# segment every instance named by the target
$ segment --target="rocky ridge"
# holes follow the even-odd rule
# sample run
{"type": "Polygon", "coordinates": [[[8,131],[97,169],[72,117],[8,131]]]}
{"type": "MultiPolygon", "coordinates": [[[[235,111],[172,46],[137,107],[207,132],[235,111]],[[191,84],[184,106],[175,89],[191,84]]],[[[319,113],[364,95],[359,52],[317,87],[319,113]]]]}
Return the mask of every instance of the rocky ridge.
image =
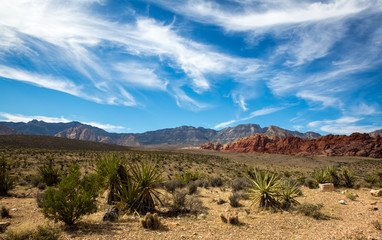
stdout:
{"type": "Polygon", "coordinates": [[[331,134],[314,139],[303,139],[298,137],[288,136],[284,138],[274,137],[269,137],[264,134],[258,134],[243,138],[240,138],[233,142],[225,144],[217,143],[206,143],[201,146],[202,149],[215,150],[227,152],[261,153],[281,154],[307,156],[358,156],[378,158],[382,158],[382,139],[380,136],[372,137],[368,134],[354,133],[349,136],[343,135],[333,135],[331,134]]]}

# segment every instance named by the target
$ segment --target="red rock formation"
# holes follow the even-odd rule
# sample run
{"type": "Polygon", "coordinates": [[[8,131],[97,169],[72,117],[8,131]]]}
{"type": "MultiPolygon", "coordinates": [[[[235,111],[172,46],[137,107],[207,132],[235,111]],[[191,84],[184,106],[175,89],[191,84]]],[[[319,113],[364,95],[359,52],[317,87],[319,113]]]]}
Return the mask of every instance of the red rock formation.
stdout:
{"type": "Polygon", "coordinates": [[[249,137],[237,139],[235,142],[223,145],[219,143],[206,143],[201,146],[202,149],[216,150],[230,152],[263,153],[272,153],[292,155],[317,156],[362,156],[367,157],[382,158],[382,138],[378,136],[376,137],[371,137],[367,134],[354,133],[349,136],[343,135],[331,135],[331,134],[315,139],[305,140],[298,137],[289,136],[281,139],[277,138],[270,138],[264,135],[258,134],[249,137]]]}

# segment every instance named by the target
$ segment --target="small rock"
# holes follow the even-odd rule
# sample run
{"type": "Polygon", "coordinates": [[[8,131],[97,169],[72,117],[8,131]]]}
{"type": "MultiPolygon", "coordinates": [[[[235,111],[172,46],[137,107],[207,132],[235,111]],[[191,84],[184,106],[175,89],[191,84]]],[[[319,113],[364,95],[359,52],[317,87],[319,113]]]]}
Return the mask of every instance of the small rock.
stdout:
{"type": "Polygon", "coordinates": [[[329,192],[334,191],[334,184],[332,183],[326,183],[322,184],[319,184],[319,188],[321,192],[329,192]]]}
{"type": "Polygon", "coordinates": [[[226,203],[226,201],[221,198],[219,198],[217,202],[218,206],[219,205],[226,203]]]}
{"type": "Polygon", "coordinates": [[[343,200],[339,200],[338,202],[343,205],[346,205],[346,202],[343,200]]]}
{"type": "Polygon", "coordinates": [[[11,208],[13,209],[9,209],[12,211],[17,211],[17,208],[11,208]]]}
{"type": "Polygon", "coordinates": [[[382,189],[378,189],[380,190],[371,190],[370,193],[372,196],[377,196],[375,197],[382,196],[382,189]]]}
{"type": "Polygon", "coordinates": [[[373,211],[377,211],[379,209],[376,207],[372,207],[368,210],[373,211]]]}
{"type": "Polygon", "coordinates": [[[376,205],[378,203],[376,202],[371,202],[370,205],[376,205]]]}

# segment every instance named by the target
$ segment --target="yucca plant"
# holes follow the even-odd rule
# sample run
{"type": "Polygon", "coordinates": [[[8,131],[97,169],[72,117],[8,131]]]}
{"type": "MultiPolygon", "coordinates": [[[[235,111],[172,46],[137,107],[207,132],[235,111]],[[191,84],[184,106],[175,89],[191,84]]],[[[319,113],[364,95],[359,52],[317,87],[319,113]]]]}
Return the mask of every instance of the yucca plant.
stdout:
{"type": "Polygon", "coordinates": [[[126,166],[126,160],[118,157],[113,154],[111,155],[107,155],[99,159],[96,166],[97,170],[97,174],[101,183],[101,185],[105,190],[108,189],[109,191],[107,198],[107,204],[110,205],[119,200],[117,192],[120,188],[121,182],[120,177],[118,173],[118,169],[122,166],[126,166]]]}
{"type": "Polygon", "coordinates": [[[318,169],[320,170],[315,170],[313,173],[313,177],[316,181],[316,182],[320,184],[325,183],[329,183],[330,181],[330,177],[325,169],[318,169]]]}
{"type": "Polygon", "coordinates": [[[9,170],[8,171],[9,166],[4,154],[2,154],[0,158],[0,195],[3,196],[7,195],[8,191],[14,188],[15,186],[15,178],[10,175],[9,170]]]}
{"type": "Polygon", "coordinates": [[[253,171],[251,170],[246,172],[249,176],[249,181],[251,185],[248,190],[249,190],[249,197],[253,202],[252,204],[258,203],[259,208],[265,209],[274,208],[278,207],[279,203],[277,200],[278,194],[278,190],[280,182],[279,177],[275,174],[271,173],[267,171],[257,170],[253,171]]]}
{"type": "Polygon", "coordinates": [[[355,178],[353,173],[347,168],[342,168],[341,175],[340,174],[342,181],[343,179],[344,186],[348,188],[352,188],[354,185],[355,178]]]}
{"type": "Polygon", "coordinates": [[[367,175],[364,179],[365,182],[370,184],[370,188],[374,187],[373,186],[377,181],[377,180],[374,176],[370,175],[367,175]]]}
{"type": "Polygon", "coordinates": [[[289,209],[292,205],[297,205],[300,203],[294,198],[296,198],[302,195],[302,193],[299,187],[297,182],[293,182],[288,180],[284,180],[280,185],[279,194],[279,198],[280,198],[282,202],[281,201],[282,208],[287,209],[285,210],[289,209]]]}
{"type": "Polygon", "coordinates": [[[338,187],[340,184],[340,179],[337,173],[337,167],[333,166],[327,166],[325,170],[330,180],[330,182],[334,184],[334,186],[338,187]]]}
{"type": "Polygon", "coordinates": [[[142,161],[141,163],[136,163],[130,166],[129,173],[131,177],[130,185],[136,184],[139,191],[139,194],[136,203],[131,206],[135,210],[139,212],[144,213],[154,210],[155,206],[154,199],[157,199],[160,203],[159,193],[156,189],[157,186],[163,183],[163,179],[161,174],[159,165],[155,162],[142,161]]]}
{"type": "Polygon", "coordinates": [[[50,156],[47,157],[48,163],[43,166],[39,167],[39,173],[43,181],[48,186],[53,186],[57,184],[59,182],[60,172],[58,168],[54,168],[54,158],[50,156]]]}

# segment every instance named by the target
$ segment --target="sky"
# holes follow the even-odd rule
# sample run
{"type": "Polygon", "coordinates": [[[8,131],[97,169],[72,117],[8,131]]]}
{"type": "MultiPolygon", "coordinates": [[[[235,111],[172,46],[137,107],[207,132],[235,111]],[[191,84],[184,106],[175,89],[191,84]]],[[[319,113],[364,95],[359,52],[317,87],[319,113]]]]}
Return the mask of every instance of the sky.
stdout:
{"type": "Polygon", "coordinates": [[[302,132],[313,131],[323,134],[350,134],[354,132],[370,132],[382,128],[382,0],[329,0],[323,1],[303,0],[126,0],[0,0],[0,121],[28,122],[33,119],[55,122],[78,121],[96,126],[111,132],[136,133],[185,125],[217,129],[249,123],[259,124],[263,127],[273,125],[302,132]]]}

